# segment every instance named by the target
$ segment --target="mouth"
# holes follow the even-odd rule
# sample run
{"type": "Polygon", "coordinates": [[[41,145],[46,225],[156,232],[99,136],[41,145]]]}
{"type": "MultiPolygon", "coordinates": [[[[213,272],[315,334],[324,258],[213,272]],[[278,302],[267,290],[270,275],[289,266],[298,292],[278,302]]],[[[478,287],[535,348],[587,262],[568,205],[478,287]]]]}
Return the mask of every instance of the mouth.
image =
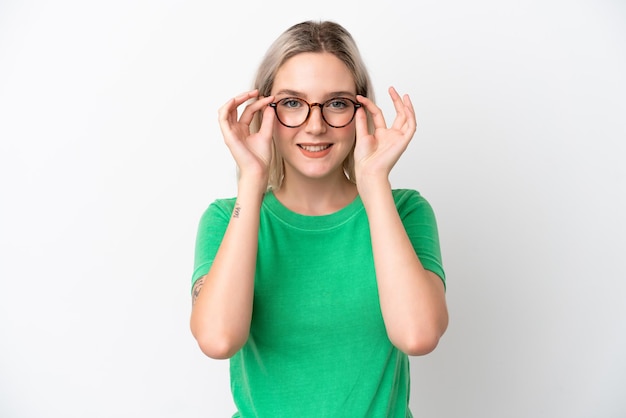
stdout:
{"type": "Polygon", "coordinates": [[[301,152],[304,157],[312,159],[320,159],[324,158],[330,154],[333,144],[331,143],[301,143],[297,145],[301,152]]]}
{"type": "Polygon", "coordinates": [[[298,147],[308,152],[315,153],[324,151],[328,149],[333,145],[331,144],[314,144],[316,145],[308,144],[297,144],[298,147]]]}

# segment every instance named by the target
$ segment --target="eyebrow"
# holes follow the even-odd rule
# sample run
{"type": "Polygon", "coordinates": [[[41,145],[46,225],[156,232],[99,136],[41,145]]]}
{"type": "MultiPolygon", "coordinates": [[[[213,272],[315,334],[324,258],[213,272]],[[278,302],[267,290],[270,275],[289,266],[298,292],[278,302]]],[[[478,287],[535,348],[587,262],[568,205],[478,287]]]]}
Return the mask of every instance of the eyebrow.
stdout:
{"type": "MultiPolygon", "coordinates": [[[[279,91],[273,96],[284,95],[307,99],[307,94],[293,90],[287,89],[283,89],[279,91]]],[[[356,93],[351,92],[347,91],[334,91],[336,92],[331,92],[325,95],[326,98],[343,97],[347,96],[350,97],[355,97],[356,93]]]]}

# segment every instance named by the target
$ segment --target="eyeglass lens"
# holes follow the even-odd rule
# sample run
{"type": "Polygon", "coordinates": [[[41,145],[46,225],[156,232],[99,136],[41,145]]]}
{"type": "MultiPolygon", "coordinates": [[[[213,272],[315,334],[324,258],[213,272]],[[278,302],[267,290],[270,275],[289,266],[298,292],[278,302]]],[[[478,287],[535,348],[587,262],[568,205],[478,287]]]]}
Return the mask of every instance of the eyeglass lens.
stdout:
{"type": "Polygon", "coordinates": [[[327,101],[322,104],[310,104],[304,100],[299,98],[286,98],[278,101],[275,106],[276,114],[280,122],[285,125],[291,127],[296,127],[302,125],[307,119],[314,106],[320,107],[323,118],[331,127],[342,127],[348,125],[352,120],[355,114],[356,106],[352,100],[345,98],[334,98],[327,101]]]}

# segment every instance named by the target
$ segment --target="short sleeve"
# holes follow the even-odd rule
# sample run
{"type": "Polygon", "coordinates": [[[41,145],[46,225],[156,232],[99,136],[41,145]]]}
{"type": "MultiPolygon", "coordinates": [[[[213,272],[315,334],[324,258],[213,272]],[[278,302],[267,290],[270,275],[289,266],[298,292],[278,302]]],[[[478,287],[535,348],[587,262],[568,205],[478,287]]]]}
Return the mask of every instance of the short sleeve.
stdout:
{"type": "Polygon", "coordinates": [[[429,202],[415,190],[410,190],[402,189],[400,190],[394,190],[394,197],[398,211],[408,236],[424,268],[438,275],[446,287],[446,279],[442,261],[437,224],[434,212],[429,202]]]}
{"type": "Polygon", "coordinates": [[[236,199],[220,199],[212,203],[201,216],[196,237],[194,261],[194,267],[192,277],[192,287],[198,279],[208,273],[221,243],[229,222],[236,199]]]}

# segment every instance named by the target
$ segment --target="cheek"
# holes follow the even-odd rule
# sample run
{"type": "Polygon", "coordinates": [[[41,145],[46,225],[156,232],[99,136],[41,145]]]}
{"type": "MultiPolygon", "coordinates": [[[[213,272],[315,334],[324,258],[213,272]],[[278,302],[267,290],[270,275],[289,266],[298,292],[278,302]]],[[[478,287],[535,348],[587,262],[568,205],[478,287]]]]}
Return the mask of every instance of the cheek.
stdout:
{"type": "Polygon", "coordinates": [[[273,142],[276,149],[281,155],[286,153],[289,149],[289,145],[293,143],[295,134],[298,130],[296,129],[287,128],[279,124],[275,124],[273,128],[273,142]]]}
{"type": "Polygon", "coordinates": [[[287,141],[293,138],[295,129],[287,128],[280,124],[281,123],[276,123],[273,128],[273,134],[274,142],[278,144],[279,143],[287,141]]]}
{"type": "Polygon", "coordinates": [[[353,124],[349,126],[341,129],[342,130],[346,130],[340,134],[344,139],[347,143],[348,141],[353,147],[356,141],[356,130],[353,124]]]}

